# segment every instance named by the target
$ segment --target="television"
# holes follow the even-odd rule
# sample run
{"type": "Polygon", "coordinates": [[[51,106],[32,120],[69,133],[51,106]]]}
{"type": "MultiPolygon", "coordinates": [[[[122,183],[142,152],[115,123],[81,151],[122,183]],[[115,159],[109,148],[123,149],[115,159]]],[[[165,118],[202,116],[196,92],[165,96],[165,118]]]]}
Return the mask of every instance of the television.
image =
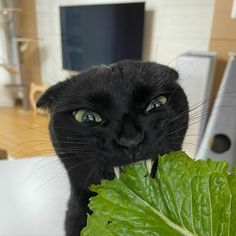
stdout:
{"type": "Polygon", "coordinates": [[[67,70],[78,71],[84,70],[91,66],[101,64],[109,64],[124,59],[142,59],[142,52],[144,20],[144,12],[145,2],[139,2],[137,3],[112,4],[96,5],[66,6],[60,7],[61,32],[62,52],[62,56],[63,68],[67,70]]]}

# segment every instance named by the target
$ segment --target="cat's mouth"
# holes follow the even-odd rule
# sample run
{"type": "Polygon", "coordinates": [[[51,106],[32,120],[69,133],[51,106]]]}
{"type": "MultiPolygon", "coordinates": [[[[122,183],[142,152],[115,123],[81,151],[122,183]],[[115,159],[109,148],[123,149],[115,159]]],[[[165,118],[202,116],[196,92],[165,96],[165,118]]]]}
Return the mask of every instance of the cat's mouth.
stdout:
{"type": "MultiPolygon", "coordinates": [[[[145,164],[146,167],[149,174],[151,174],[153,166],[153,162],[154,164],[153,160],[149,159],[140,161],[137,162],[133,162],[133,164],[136,164],[141,163],[145,164]]],[[[116,177],[119,178],[120,176],[120,172],[122,168],[123,167],[127,165],[128,164],[124,164],[126,165],[118,166],[113,167],[114,171],[116,177]]]]}

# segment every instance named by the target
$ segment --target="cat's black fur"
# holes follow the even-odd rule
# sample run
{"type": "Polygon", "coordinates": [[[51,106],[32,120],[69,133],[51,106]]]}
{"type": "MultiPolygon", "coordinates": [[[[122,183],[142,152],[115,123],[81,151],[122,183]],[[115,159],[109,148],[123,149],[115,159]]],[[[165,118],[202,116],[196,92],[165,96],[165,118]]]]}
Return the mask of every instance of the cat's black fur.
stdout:
{"type": "Polygon", "coordinates": [[[114,172],[112,167],[150,158],[156,160],[158,153],[162,154],[175,150],[180,150],[188,123],[188,103],[185,95],[178,83],[178,73],[169,67],[154,63],[126,60],[107,66],[94,67],[78,75],[57,84],[48,89],[38,102],[36,106],[48,109],[51,113],[50,130],[51,139],[55,149],[67,170],[71,185],[71,194],[66,215],[66,236],[78,236],[86,223],[87,214],[89,210],[87,206],[89,199],[93,194],[87,188],[93,183],[99,183],[101,179],[114,179],[114,172]],[[102,123],[89,125],[78,123],[73,116],[73,112],[82,108],[97,112],[103,119],[102,123]],[[168,98],[168,102],[158,109],[149,113],[145,112],[146,108],[154,98],[165,94],[168,98]]]}

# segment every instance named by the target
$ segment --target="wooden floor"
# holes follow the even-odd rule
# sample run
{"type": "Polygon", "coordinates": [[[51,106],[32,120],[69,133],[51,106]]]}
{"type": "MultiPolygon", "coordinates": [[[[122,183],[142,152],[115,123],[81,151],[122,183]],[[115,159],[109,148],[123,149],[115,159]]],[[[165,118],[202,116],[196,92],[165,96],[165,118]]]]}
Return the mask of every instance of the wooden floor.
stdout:
{"type": "Polygon", "coordinates": [[[36,115],[31,111],[24,111],[21,107],[9,108],[0,108],[0,149],[5,149],[10,157],[18,158],[38,156],[47,156],[53,154],[53,150],[50,141],[48,133],[48,127],[49,117],[41,115],[36,115]]]}

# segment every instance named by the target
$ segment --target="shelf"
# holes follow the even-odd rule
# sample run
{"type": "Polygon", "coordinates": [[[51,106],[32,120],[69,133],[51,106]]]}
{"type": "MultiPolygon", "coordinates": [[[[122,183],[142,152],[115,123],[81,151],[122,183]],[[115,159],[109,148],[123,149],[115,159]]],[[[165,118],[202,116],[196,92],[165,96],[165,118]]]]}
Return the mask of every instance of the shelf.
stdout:
{"type": "Polygon", "coordinates": [[[4,14],[5,15],[10,12],[17,13],[21,12],[23,10],[19,8],[0,8],[0,14],[4,14]]]}
{"type": "Polygon", "coordinates": [[[6,84],[5,86],[6,88],[15,89],[23,89],[27,88],[27,86],[23,84],[6,84]]]}
{"type": "Polygon", "coordinates": [[[15,40],[13,41],[18,42],[24,42],[22,43],[27,42],[37,42],[41,40],[42,40],[42,38],[38,38],[28,37],[17,37],[13,39],[15,40]]]}
{"type": "Polygon", "coordinates": [[[3,67],[7,72],[13,76],[19,75],[19,70],[15,68],[8,64],[6,64],[0,63],[0,67],[3,67]]]}

